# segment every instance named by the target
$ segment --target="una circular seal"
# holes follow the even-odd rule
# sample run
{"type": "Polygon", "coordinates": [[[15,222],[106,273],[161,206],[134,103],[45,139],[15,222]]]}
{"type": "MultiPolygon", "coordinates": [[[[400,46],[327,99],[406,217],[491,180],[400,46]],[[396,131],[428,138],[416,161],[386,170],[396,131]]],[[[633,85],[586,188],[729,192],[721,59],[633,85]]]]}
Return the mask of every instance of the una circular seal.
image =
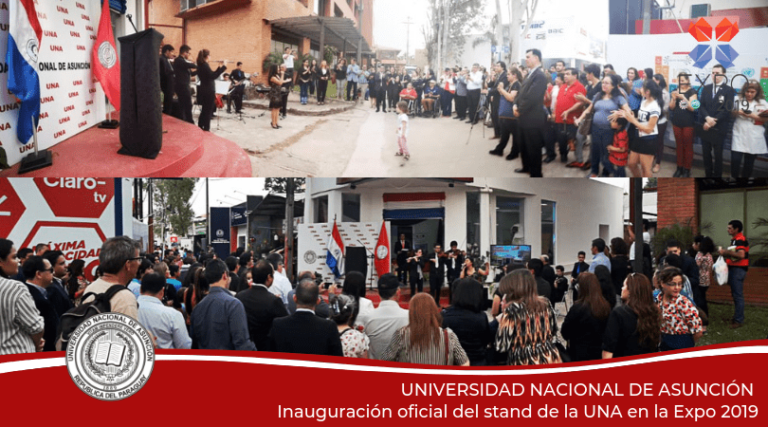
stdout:
{"type": "Polygon", "coordinates": [[[99,61],[104,68],[109,69],[113,67],[116,64],[117,60],[115,49],[112,46],[108,41],[104,41],[99,45],[98,50],[98,57],[99,61]]]}
{"type": "Polygon", "coordinates": [[[378,259],[382,260],[387,258],[389,252],[388,248],[384,245],[379,245],[376,250],[376,254],[378,259]]]}
{"type": "Polygon", "coordinates": [[[73,333],[68,345],[66,355],[66,365],[72,379],[81,390],[90,396],[100,400],[109,401],[122,400],[134,394],[145,385],[153,369],[155,357],[151,335],[134,318],[118,313],[103,313],[88,318],[73,333]]]}
{"type": "Polygon", "coordinates": [[[308,250],[304,255],[304,261],[308,264],[314,264],[317,259],[317,255],[314,251],[310,250],[308,250]]]}
{"type": "Polygon", "coordinates": [[[38,60],[38,50],[39,48],[37,39],[33,37],[28,40],[26,44],[26,49],[27,53],[32,60],[35,64],[38,60]]]}

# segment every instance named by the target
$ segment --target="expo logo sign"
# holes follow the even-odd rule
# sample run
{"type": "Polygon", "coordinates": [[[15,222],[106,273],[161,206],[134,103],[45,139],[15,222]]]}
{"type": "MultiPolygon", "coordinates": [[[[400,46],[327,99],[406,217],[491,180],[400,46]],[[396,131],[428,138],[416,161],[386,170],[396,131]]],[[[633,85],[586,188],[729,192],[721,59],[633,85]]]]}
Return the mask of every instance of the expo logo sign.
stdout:
{"type": "Polygon", "coordinates": [[[723,18],[713,29],[708,20],[704,18],[700,18],[697,22],[690,24],[688,32],[699,42],[709,42],[709,44],[698,44],[688,55],[693,59],[695,68],[703,68],[710,63],[713,57],[713,50],[715,53],[715,59],[726,68],[733,67],[733,61],[740,55],[728,44],[719,44],[725,42],[730,42],[739,32],[738,23],[732,22],[727,18],[723,18]]]}

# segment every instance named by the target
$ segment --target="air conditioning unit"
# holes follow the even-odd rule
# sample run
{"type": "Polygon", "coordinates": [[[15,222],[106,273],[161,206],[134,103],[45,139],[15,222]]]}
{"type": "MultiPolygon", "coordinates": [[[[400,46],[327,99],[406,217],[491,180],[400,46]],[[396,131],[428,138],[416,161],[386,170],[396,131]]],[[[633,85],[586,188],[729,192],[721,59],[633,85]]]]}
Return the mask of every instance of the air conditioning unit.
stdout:
{"type": "Polygon", "coordinates": [[[711,14],[711,4],[696,4],[691,6],[690,19],[697,19],[701,17],[709,17],[711,14]]]}

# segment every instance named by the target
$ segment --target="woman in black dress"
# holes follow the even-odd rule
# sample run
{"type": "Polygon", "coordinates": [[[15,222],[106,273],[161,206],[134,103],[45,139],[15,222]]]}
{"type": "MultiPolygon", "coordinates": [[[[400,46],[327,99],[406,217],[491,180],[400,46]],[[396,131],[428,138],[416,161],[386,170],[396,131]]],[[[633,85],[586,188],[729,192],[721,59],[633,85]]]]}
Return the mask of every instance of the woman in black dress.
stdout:
{"type": "Polygon", "coordinates": [[[320,66],[317,70],[317,95],[318,105],[324,105],[328,84],[328,80],[330,79],[331,73],[325,60],[323,60],[320,66]]]}
{"type": "Polygon", "coordinates": [[[272,123],[271,121],[272,128],[277,129],[281,128],[278,124],[278,119],[279,111],[282,106],[282,94],[281,92],[282,86],[285,82],[284,77],[284,72],[280,72],[277,64],[271,65],[269,70],[268,79],[270,86],[269,98],[270,100],[269,106],[271,113],[272,123]]]}
{"type": "Polygon", "coordinates": [[[594,274],[586,272],[580,274],[578,278],[579,288],[579,298],[570,309],[562,325],[561,332],[563,338],[569,341],[568,352],[572,361],[596,360],[601,359],[603,338],[611,308],[607,301],[603,298],[599,282],[594,274]]]}
{"type": "Polygon", "coordinates": [[[443,311],[442,327],[451,329],[457,336],[470,361],[470,366],[483,366],[487,365],[486,355],[488,344],[493,341],[493,336],[486,313],[482,310],[484,290],[481,283],[471,278],[459,280],[455,287],[451,306],[443,311]]]}
{"type": "Polygon", "coordinates": [[[200,81],[200,85],[198,91],[198,98],[201,105],[201,111],[198,122],[198,126],[205,131],[210,131],[210,122],[215,106],[215,81],[226,69],[226,59],[214,72],[209,65],[210,50],[206,49],[200,50],[197,57],[198,73],[198,77],[200,81]]]}
{"type": "Polygon", "coordinates": [[[621,298],[624,304],[617,307],[611,312],[603,339],[602,354],[602,359],[651,353],[658,351],[658,347],[661,340],[661,311],[653,299],[653,289],[649,280],[644,274],[631,273],[627,278],[622,289],[621,298]]]}

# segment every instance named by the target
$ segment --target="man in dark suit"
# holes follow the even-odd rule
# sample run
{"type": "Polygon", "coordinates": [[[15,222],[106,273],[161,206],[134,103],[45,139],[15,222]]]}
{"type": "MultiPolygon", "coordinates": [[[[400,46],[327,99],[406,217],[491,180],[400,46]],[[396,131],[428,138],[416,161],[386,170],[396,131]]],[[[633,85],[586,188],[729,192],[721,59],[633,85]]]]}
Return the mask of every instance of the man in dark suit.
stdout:
{"type": "Polygon", "coordinates": [[[434,247],[434,252],[429,255],[426,260],[429,264],[429,269],[430,295],[432,295],[439,308],[440,304],[440,294],[445,278],[446,264],[447,256],[443,253],[441,244],[436,244],[434,247]]]}
{"type": "Polygon", "coordinates": [[[514,108],[515,114],[518,119],[522,139],[521,152],[523,167],[514,171],[517,173],[529,173],[531,177],[542,177],[542,148],[544,141],[544,131],[546,124],[546,115],[543,104],[544,97],[547,87],[547,80],[541,68],[541,53],[537,48],[526,51],[526,66],[532,70],[522,84],[521,89],[517,96],[514,108]]]}
{"type": "Polygon", "coordinates": [[[242,302],[246,313],[250,338],[259,350],[265,350],[269,349],[268,338],[274,319],[288,316],[288,313],[281,299],[268,291],[274,279],[272,265],[268,262],[262,259],[252,268],[253,286],[237,293],[236,298],[242,302]]]}
{"type": "Polygon", "coordinates": [[[496,74],[496,78],[491,87],[489,87],[489,96],[491,97],[492,115],[492,119],[494,127],[494,135],[492,139],[498,139],[501,133],[499,117],[499,110],[501,95],[498,89],[499,84],[503,82],[506,85],[508,79],[507,76],[507,71],[506,62],[500,61],[496,63],[494,70],[496,74]]]}
{"type": "Polygon", "coordinates": [[[309,354],[335,356],[343,357],[343,351],[337,327],[332,321],[321,318],[315,315],[314,308],[317,303],[319,295],[319,289],[313,279],[303,279],[296,288],[294,297],[297,307],[296,312],[291,316],[274,319],[268,338],[270,351],[300,354],[309,354]]]}
{"type": "Polygon", "coordinates": [[[65,287],[69,277],[69,273],[67,267],[66,259],[61,251],[48,251],[42,256],[50,263],[53,270],[53,281],[46,289],[47,293],[47,297],[54,307],[58,316],[61,316],[70,309],[73,308],[73,304],[65,287]]]}
{"type": "Polygon", "coordinates": [[[407,265],[408,252],[411,250],[411,244],[405,238],[405,234],[400,234],[400,240],[396,241],[395,248],[396,259],[398,274],[398,278],[401,283],[406,283],[407,265]]]}
{"type": "Polygon", "coordinates": [[[713,83],[705,85],[701,93],[699,115],[699,122],[696,127],[697,133],[702,142],[706,178],[722,178],[723,158],[723,144],[729,129],[730,115],[733,110],[735,94],[733,89],[725,83],[725,67],[717,63],[712,69],[713,83]]]}
{"type": "Polygon", "coordinates": [[[162,53],[159,59],[160,69],[161,90],[163,94],[163,114],[172,114],[173,96],[175,92],[175,79],[174,68],[172,63],[175,51],[172,45],[164,45],[162,48],[162,53]]]}
{"type": "Polygon", "coordinates": [[[197,66],[194,62],[190,61],[191,49],[187,44],[180,47],[179,56],[174,60],[173,65],[175,78],[174,81],[175,85],[174,89],[179,103],[179,119],[186,121],[190,123],[194,124],[192,113],[192,104],[190,87],[191,77],[196,75],[197,66]]]}
{"type": "Polygon", "coordinates": [[[31,256],[22,266],[22,271],[27,279],[26,284],[37,308],[44,320],[44,331],[43,335],[44,343],[43,351],[55,351],[56,337],[59,319],[54,306],[47,296],[46,288],[53,282],[53,268],[48,260],[39,256],[31,256]]]}
{"type": "Polygon", "coordinates": [[[376,112],[380,112],[380,105],[382,110],[385,114],[387,112],[386,107],[386,87],[389,77],[384,71],[384,67],[380,64],[377,71],[374,76],[373,82],[373,86],[374,87],[370,88],[372,96],[376,96],[376,112]]]}

